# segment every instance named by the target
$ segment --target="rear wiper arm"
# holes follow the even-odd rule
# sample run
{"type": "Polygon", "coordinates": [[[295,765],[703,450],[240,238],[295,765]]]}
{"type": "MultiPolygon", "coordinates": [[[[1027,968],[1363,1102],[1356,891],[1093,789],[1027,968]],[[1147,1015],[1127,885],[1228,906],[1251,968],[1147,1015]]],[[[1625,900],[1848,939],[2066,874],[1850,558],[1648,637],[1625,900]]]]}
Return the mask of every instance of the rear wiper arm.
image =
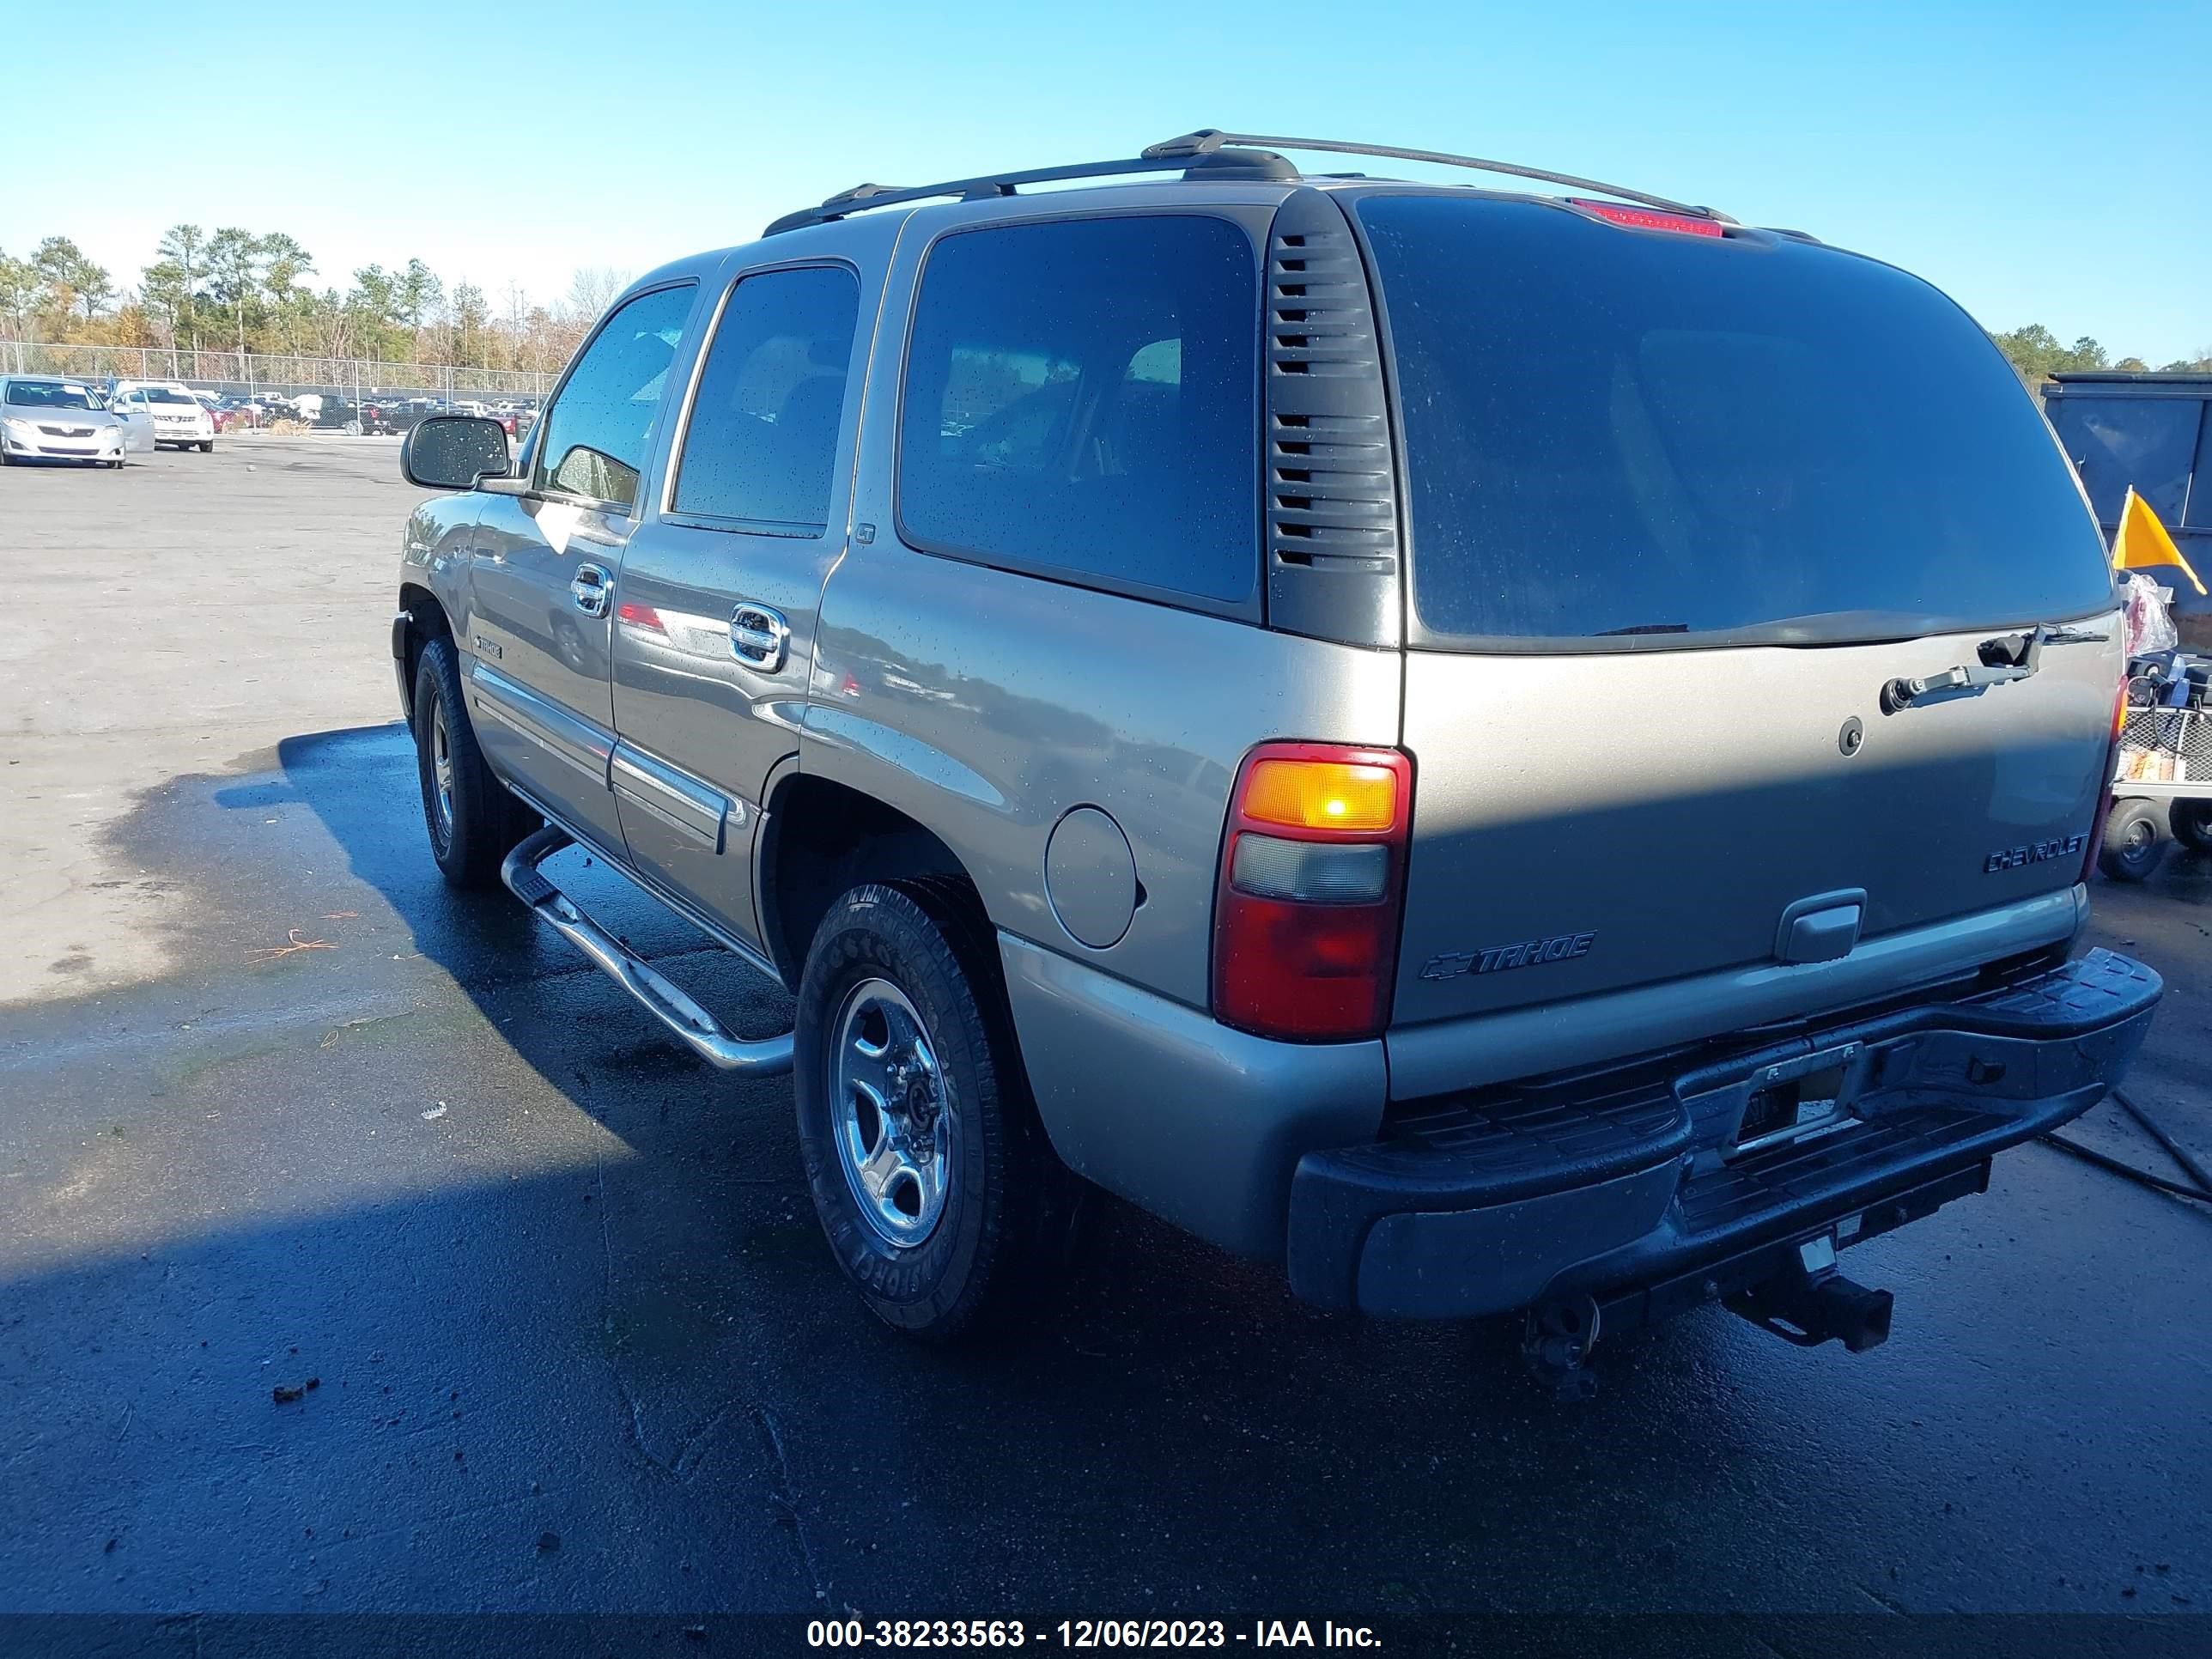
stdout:
{"type": "Polygon", "coordinates": [[[1989,687],[2028,678],[2039,672],[2040,652],[2047,645],[2104,642],[2111,638],[2108,632],[2044,623],[2025,634],[1999,636],[1978,642],[1976,665],[1956,665],[1925,678],[1894,678],[1883,687],[1880,700],[1884,714],[1893,714],[1923,702],[1978,694],[1989,687]]]}

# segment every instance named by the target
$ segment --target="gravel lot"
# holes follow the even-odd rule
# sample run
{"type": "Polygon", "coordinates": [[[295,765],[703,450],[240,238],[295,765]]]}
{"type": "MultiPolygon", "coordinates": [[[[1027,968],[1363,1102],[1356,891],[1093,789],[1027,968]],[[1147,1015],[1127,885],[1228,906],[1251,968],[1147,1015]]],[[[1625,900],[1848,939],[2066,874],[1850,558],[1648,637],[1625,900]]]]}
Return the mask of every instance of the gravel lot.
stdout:
{"type": "MultiPolygon", "coordinates": [[[[1992,1193],[1852,1254],[1853,1276],[1897,1291],[1896,1335],[1868,1356],[1795,1350],[1717,1312],[1606,1354],[1595,1404],[1552,1405],[1492,1334],[1364,1326],[1302,1310],[1277,1279],[1126,1212],[1109,1213],[1092,1267],[1065,1302],[994,1352],[920,1352],[878,1330],[834,1275],[799,1178],[787,1084],[727,1082],[678,1053],[601,976],[503,898],[449,896],[426,854],[386,643],[398,527],[413,497],[378,441],[241,440],[110,473],[14,468],[0,474],[0,535],[14,578],[0,867],[16,947],[0,966],[0,1610],[707,1610],[1364,1615],[1475,1610],[2166,1611],[2212,1608],[2212,1216],[2033,1146],[1999,1160],[1992,1193]]],[[[2175,859],[2148,890],[2099,889],[2095,939],[2131,946],[2172,989],[2135,1079],[2136,1096],[2211,1155],[2212,860],[2175,859]]],[[[782,994],[628,898],[603,871],[562,872],[749,1032],[775,1028],[782,994]]],[[[2104,1108],[2081,1131],[2147,1168],[2159,1152],[2104,1108]]]]}

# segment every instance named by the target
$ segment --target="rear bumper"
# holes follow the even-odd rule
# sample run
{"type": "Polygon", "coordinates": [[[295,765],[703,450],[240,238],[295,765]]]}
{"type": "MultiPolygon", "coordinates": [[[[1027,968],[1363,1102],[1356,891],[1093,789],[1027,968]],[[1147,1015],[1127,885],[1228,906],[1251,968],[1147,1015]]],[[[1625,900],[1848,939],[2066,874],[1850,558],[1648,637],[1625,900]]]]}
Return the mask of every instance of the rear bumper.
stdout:
{"type": "Polygon", "coordinates": [[[1853,1243],[1984,1187],[1992,1155],[2081,1113],[2120,1079],[2144,1036],[2163,985],[2149,968],[2100,949],[2070,963],[1954,1000],[1933,1000],[1812,1028],[1790,1040],[1711,1060],[1692,1055],[1446,1097],[1392,1113],[1379,1140],[1303,1157],[1291,1182],[1287,1263],[1293,1289],[1310,1303],[1385,1316],[1455,1318],[1587,1297],[1612,1310],[1614,1329],[1759,1282],[1808,1239],[1853,1243]],[[1748,1112],[1765,1110],[1800,1060],[1845,1076],[1846,1117],[1811,1137],[1730,1152],[1748,1112]]]}

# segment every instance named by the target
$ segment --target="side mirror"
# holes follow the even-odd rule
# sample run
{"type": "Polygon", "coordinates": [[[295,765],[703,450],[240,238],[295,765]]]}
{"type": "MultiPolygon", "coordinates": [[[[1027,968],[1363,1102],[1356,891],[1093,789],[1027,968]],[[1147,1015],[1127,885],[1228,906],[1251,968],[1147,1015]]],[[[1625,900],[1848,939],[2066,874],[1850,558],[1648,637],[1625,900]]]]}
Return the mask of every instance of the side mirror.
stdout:
{"type": "Polygon", "coordinates": [[[399,459],[402,474],[409,483],[428,489],[472,489],[482,477],[507,477],[510,467],[506,434],[496,421],[468,416],[431,416],[416,423],[403,441],[399,459]]]}

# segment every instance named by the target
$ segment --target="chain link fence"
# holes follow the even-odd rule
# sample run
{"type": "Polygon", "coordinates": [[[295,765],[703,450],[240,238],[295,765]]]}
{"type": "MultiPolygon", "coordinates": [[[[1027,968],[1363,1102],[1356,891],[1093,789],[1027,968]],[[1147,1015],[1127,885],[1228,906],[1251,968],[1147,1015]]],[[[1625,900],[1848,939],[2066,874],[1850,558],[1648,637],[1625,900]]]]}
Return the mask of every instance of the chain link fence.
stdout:
{"type": "Polygon", "coordinates": [[[380,361],[201,350],[0,341],[0,372],[50,374],[96,380],[108,378],[175,381],[222,392],[281,392],[289,395],[310,392],[354,397],[389,392],[447,397],[486,392],[544,397],[557,377],[551,373],[380,361]]]}

